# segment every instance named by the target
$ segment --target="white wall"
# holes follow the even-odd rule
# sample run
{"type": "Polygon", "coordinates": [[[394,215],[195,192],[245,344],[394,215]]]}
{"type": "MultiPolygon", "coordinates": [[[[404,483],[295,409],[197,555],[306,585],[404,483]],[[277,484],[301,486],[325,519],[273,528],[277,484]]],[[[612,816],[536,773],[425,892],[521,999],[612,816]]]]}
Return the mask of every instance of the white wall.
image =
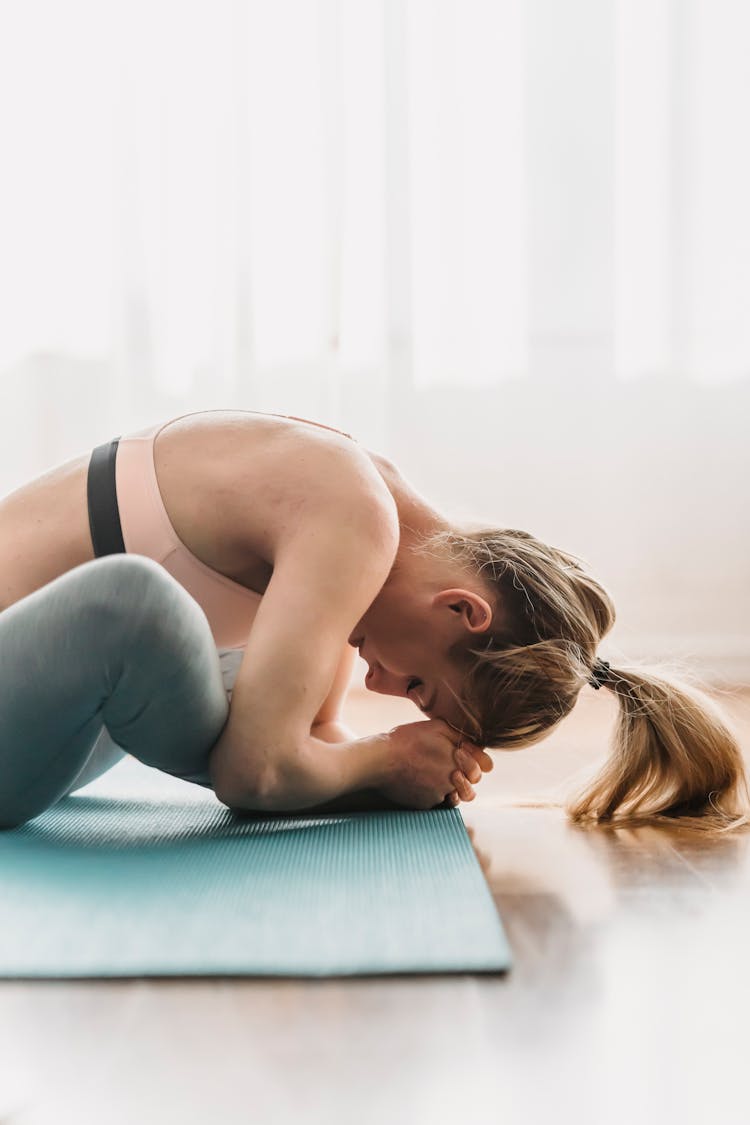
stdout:
{"type": "Polygon", "coordinates": [[[392,455],[412,484],[452,515],[523,529],[584,558],[613,595],[619,618],[604,647],[637,657],[686,657],[700,674],[731,681],[750,679],[750,508],[746,492],[750,475],[750,384],[708,388],[667,381],[577,385],[570,382],[507,383],[502,390],[480,393],[434,390],[414,399],[392,441],[392,455]]]}

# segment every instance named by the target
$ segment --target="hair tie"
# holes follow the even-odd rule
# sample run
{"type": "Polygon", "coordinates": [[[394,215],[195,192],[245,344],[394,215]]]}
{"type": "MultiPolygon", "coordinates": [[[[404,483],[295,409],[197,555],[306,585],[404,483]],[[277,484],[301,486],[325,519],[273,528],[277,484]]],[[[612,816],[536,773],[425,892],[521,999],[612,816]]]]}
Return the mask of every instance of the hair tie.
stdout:
{"type": "Polygon", "coordinates": [[[610,665],[609,661],[604,661],[597,659],[591,669],[593,678],[587,682],[597,691],[608,679],[608,672],[610,665]]]}

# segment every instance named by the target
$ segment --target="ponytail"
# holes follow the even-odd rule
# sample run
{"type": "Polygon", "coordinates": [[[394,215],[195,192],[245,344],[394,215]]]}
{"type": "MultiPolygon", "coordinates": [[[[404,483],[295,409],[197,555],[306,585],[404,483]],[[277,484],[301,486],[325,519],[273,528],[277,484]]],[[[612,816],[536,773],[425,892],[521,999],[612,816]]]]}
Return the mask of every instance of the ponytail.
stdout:
{"type": "Polygon", "coordinates": [[[578,823],[595,822],[601,824],[674,823],[712,833],[728,831],[750,823],[750,800],[741,747],[719,706],[707,694],[689,681],[683,672],[676,678],[669,669],[644,666],[626,670],[609,669],[602,684],[616,695],[620,707],[611,757],[586,791],[566,807],[571,818],[578,823]]]}
{"type": "Polygon", "coordinates": [[[607,588],[588,570],[584,560],[519,529],[473,526],[439,531],[427,536],[415,549],[448,561],[479,583],[493,607],[492,627],[466,652],[457,654],[466,665],[460,700],[472,738],[490,748],[514,750],[537,743],[561,723],[588,684],[607,688],[616,696],[620,708],[611,757],[585,792],[565,807],[575,822],[614,825],[645,823],[675,823],[709,832],[725,832],[750,823],[750,800],[740,745],[723,711],[697,683],[691,670],[676,663],[653,665],[625,663],[623,671],[598,659],[599,644],[615,625],[615,605],[607,588]]]}

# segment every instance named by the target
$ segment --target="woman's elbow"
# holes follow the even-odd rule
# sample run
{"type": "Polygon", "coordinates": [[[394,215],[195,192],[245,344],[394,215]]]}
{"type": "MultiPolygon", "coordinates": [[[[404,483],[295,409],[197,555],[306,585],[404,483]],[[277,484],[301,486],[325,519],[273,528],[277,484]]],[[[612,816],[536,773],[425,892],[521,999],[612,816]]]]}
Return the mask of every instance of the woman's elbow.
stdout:
{"type": "Polygon", "coordinates": [[[213,790],[219,801],[231,809],[267,811],[273,809],[273,799],[277,788],[273,770],[267,765],[259,768],[258,763],[252,763],[252,769],[245,764],[220,759],[209,763],[209,771],[213,790]]]}

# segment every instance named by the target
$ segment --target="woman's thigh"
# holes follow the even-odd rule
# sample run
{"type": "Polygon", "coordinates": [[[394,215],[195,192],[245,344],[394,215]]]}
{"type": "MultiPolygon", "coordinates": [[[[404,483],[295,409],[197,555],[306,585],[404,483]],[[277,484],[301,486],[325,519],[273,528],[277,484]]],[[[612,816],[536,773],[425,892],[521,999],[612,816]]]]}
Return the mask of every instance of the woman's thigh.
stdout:
{"type": "Polygon", "coordinates": [[[94,744],[80,772],[66,789],[66,794],[73,793],[85,786],[108,771],[126,756],[126,751],[114,742],[106,727],[102,725],[94,744]]]}
{"type": "Polygon", "coordinates": [[[79,565],[0,613],[0,824],[20,823],[52,804],[83,777],[103,725],[114,744],[150,765],[207,786],[208,756],[228,717],[228,703],[209,623],[197,602],[159,564],[139,555],[111,555],[79,565]]]}
{"type": "MultiPolygon", "coordinates": [[[[112,739],[106,727],[102,726],[93,749],[83,769],[68,790],[69,793],[76,792],[109,770],[126,756],[126,752],[112,739]]],[[[238,649],[216,648],[224,688],[230,707],[234,685],[245,650],[238,649]]],[[[211,788],[207,762],[204,770],[199,770],[197,775],[187,779],[211,788]]]]}

